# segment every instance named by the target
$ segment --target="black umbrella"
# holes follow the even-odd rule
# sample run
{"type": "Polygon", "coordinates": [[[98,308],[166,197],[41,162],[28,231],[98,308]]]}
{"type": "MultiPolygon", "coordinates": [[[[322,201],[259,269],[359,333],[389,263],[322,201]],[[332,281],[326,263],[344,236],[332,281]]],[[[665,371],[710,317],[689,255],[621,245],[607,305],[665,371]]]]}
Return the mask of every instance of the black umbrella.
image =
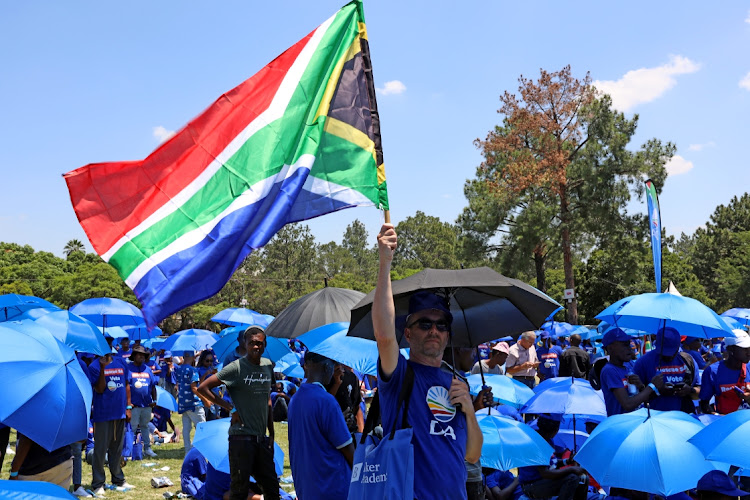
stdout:
{"type": "MultiPolygon", "coordinates": [[[[403,336],[404,321],[398,321],[408,313],[409,297],[418,290],[430,290],[449,299],[450,309],[453,317],[451,345],[458,347],[475,347],[482,343],[508,335],[515,335],[525,331],[538,329],[550,314],[560,308],[559,304],[535,288],[521,281],[505,277],[488,267],[452,270],[426,269],[405,279],[394,281],[392,287],[397,320],[396,332],[401,347],[409,347],[403,336]]],[[[351,310],[351,322],[348,335],[370,339],[374,339],[371,311],[374,294],[373,290],[351,310]]]]}
{"type": "Polygon", "coordinates": [[[361,291],[331,287],[325,287],[300,298],[285,308],[270,324],[266,330],[268,336],[283,338],[294,338],[315,328],[334,322],[350,322],[350,310],[365,296],[361,291]]]}

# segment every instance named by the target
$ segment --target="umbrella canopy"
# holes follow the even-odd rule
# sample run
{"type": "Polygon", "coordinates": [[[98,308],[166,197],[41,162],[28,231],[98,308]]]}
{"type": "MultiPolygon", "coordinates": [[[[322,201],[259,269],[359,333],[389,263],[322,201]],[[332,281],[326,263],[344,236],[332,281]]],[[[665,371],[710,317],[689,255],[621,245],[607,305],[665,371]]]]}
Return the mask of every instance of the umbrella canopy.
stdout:
{"type": "Polygon", "coordinates": [[[157,350],[161,349],[161,345],[167,340],[163,338],[151,338],[143,341],[142,340],[142,345],[143,345],[148,348],[153,349],[157,349],[157,350]]]}
{"type": "Polygon", "coordinates": [[[750,427],[750,410],[741,409],[721,417],[708,425],[689,440],[694,445],[698,448],[706,459],[718,461],[744,468],[750,468],[750,458],[745,447],[739,444],[746,442],[750,427]]]}
{"type": "Polygon", "coordinates": [[[14,294],[5,294],[0,296],[0,322],[12,319],[30,309],[41,308],[55,310],[60,310],[60,308],[45,300],[34,296],[29,296],[14,294]]]}
{"type": "Polygon", "coordinates": [[[722,317],[728,317],[733,319],[739,322],[744,326],[750,325],[750,309],[744,308],[733,308],[726,311],[721,314],[722,317]]]}
{"type": "Polygon", "coordinates": [[[537,432],[527,425],[505,416],[479,414],[477,418],[483,437],[483,442],[480,463],[484,467],[507,471],[513,468],[533,465],[548,466],[554,450],[537,432]]]}
{"type": "Polygon", "coordinates": [[[228,327],[220,331],[218,335],[223,338],[226,336],[233,336],[236,338],[239,333],[245,331],[248,327],[244,325],[239,326],[234,326],[228,327]]]}
{"type": "Polygon", "coordinates": [[[117,326],[112,326],[104,328],[104,327],[99,326],[97,327],[105,337],[110,337],[116,339],[129,338],[128,332],[121,327],[117,326]]]}
{"type": "Polygon", "coordinates": [[[666,293],[647,293],[624,298],[610,306],[595,317],[612,325],[640,330],[654,334],[661,328],[665,326],[672,327],[679,331],[681,335],[703,338],[734,336],[730,328],[714,311],[695,299],[666,293]]]}
{"type": "Polygon", "coordinates": [[[157,396],[156,401],[156,405],[174,412],[178,412],[178,407],[177,402],[174,396],[161,387],[157,386],[156,388],[157,396]]]}
{"type": "Polygon", "coordinates": [[[105,328],[112,326],[141,326],[146,324],[141,310],[129,303],[120,299],[103,297],[95,298],[87,299],[71,307],[70,311],[91,321],[98,326],[105,328]]]}
{"type": "Polygon", "coordinates": [[[58,310],[37,308],[28,310],[15,319],[22,322],[31,322],[48,330],[54,337],[75,350],[95,354],[100,356],[112,352],[99,328],[91,322],[66,310],[58,310]]]}
{"type": "Polygon", "coordinates": [[[267,335],[276,337],[289,338],[294,338],[317,327],[336,322],[350,321],[351,309],[364,297],[363,293],[353,290],[331,287],[326,287],[301,297],[285,308],[274,320],[266,330],[267,335]]]}
{"type": "MultiPolygon", "coordinates": [[[[230,418],[225,418],[216,420],[198,423],[196,429],[192,445],[197,448],[206,459],[216,470],[230,474],[229,461],[229,453],[228,432],[230,425],[230,418]]],[[[276,442],[274,442],[274,463],[276,472],[279,476],[283,474],[284,453],[276,442]]]]}
{"type": "MultiPolygon", "coordinates": [[[[446,270],[426,269],[407,278],[392,283],[396,317],[407,315],[410,296],[419,290],[431,290],[449,298],[450,310],[453,316],[452,341],[455,347],[472,347],[505,335],[513,335],[538,328],[552,312],[560,307],[555,301],[540,291],[521,281],[508,278],[487,267],[460,270],[446,270]]],[[[371,310],[375,291],[373,290],[352,309],[349,336],[374,339],[371,310]]],[[[408,343],[403,336],[403,326],[396,331],[402,347],[408,347],[408,343]]]]}
{"type": "Polygon", "coordinates": [[[277,361],[274,367],[274,371],[282,373],[287,376],[301,379],[305,377],[304,370],[300,363],[300,359],[297,353],[292,352],[284,356],[277,361]]]}
{"type": "Polygon", "coordinates": [[[252,325],[259,326],[265,329],[274,318],[274,316],[262,314],[252,310],[244,308],[228,308],[223,310],[211,318],[212,321],[231,326],[243,326],[247,327],[252,325]]]}
{"type": "Polygon", "coordinates": [[[564,322],[549,321],[542,324],[541,329],[557,337],[566,337],[575,334],[583,335],[588,333],[588,329],[584,326],[580,325],[574,325],[564,322]]]}
{"type": "Polygon", "coordinates": [[[155,327],[149,332],[147,327],[144,325],[138,326],[132,325],[128,325],[123,327],[132,341],[139,340],[146,340],[157,337],[163,334],[163,332],[159,327],[155,327]]]}
{"type": "Polygon", "coordinates": [[[0,420],[8,426],[16,429],[44,448],[50,451],[60,447],[86,438],[92,400],[92,388],[77,359],[73,349],[63,344],[45,329],[32,323],[23,323],[13,321],[0,324],[0,337],[2,341],[0,352],[0,379],[4,381],[0,388],[0,420]]]}
{"type": "Polygon", "coordinates": [[[653,410],[641,409],[633,412],[611,416],[601,423],[591,434],[576,455],[576,460],[603,486],[624,488],[667,496],[694,488],[704,474],[717,467],[706,460],[698,449],[687,441],[704,428],[702,424],[685,413],[677,411],[661,412],[653,410]]]}
{"type": "Polygon", "coordinates": [[[377,362],[378,356],[377,343],[373,341],[354,337],[348,337],[347,333],[349,326],[349,322],[338,322],[316,328],[296,338],[301,342],[312,352],[320,354],[349,367],[358,372],[370,375],[377,376],[377,362]]]}
{"type": "Polygon", "coordinates": [[[172,352],[197,351],[201,351],[212,347],[220,338],[218,335],[210,331],[201,329],[188,329],[176,333],[167,338],[160,348],[172,352]]]}
{"type": "Polygon", "coordinates": [[[516,380],[504,375],[492,374],[484,374],[484,385],[480,374],[475,374],[467,377],[470,393],[475,396],[483,389],[483,385],[489,386],[492,390],[494,400],[506,405],[519,409],[530,399],[534,396],[534,392],[525,385],[516,380]]]}
{"type": "Polygon", "coordinates": [[[554,444],[564,449],[573,450],[579,449],[589,436],[587,432],[582,432],[576,429],[560,429],[553,439],[554,444]]]}
{"type": "Polygon", "coordinates": [[[65,489],[57,485],[46,482],[36,481],[0,480],[0,490],[2,498],[17,500],[38,500],[67,499],[74,500],[78,498],[70,493],[65,489]]]}
{"type": "Polygon", "coordinates": [[[521,409],[522,413],[540,414],[545,413],[564,415],[583,415],[607,417],[606,409],[602,393],[593,389],[587,380],[573,377],[557,377],[546,380],[536,388],[534,396],[526,402],[521,409]]]}
{"type": "MultiPolygon", "coordinates": [[[[266,339],[267,344],[262,356],[274,362],[276,362],[284,356],[292,352],[288,345],[288,340],[267,336],[266,339]]],[[[225,335],[213,344],[212,348],[218,360],[224,363],[227,358],[232,354],[239,345],[237,337],[233,335],[225,335]]],[[[244,327],[239,329],[244,330],[244,327]]]]}

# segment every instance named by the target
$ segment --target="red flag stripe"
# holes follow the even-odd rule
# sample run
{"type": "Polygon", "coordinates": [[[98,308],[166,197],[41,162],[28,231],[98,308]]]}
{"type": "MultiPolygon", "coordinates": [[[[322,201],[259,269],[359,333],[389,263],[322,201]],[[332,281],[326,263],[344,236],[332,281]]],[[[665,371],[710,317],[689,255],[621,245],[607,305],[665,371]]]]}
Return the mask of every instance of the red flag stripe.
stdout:
{"type": "Polygon", "coordinates": [[[313,34],[314,30],[250,78],[222,96],[169,140],[143,160],[92,164],[79,168],[64,175],[77,216],[96,251],[102,255],[127,233],[168,202],[198,177],[211,162],[228,146],[230,142],[269,106],[284,77],[313,34]]]}

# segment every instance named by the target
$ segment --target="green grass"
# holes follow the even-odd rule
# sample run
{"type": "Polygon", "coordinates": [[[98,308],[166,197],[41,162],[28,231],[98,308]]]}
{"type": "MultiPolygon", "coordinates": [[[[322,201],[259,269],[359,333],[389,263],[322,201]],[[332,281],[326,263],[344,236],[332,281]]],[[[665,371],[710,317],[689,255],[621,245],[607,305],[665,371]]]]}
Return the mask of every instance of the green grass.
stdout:
{"type": "MultiPolygon", "coordinates": [[[[181,439],[180,444],[170,444],[152,445],[152,449],[158,456],[154,458],[144,457],[144,461],[128,461],[123,470],[127,482],[135,486],[135,489],[128,492],[107,491],[106,498],[116,499],[163,500],[163,493],[167,491],[177,494],[180,490],[180,472],[184,456],[184,447],[181,439]],[[150,485],[151,478],[165,476],[175,483],[173,487],[155,489],[150,485]],[[167,466],[171,469],[165,472],[151,469],[167,466]],[[154,467],[144,467],[140,464],[156,462],[154,467]]],[[[292,475],[289,463],[288,426],[284,423],[275,423],[275,438],[285,455],[283,477],[292,475]]],[[[85,488],[90,488],[91,480],[91,467],[83,460],[82,479],[85,488]]],[[[2,469],[2,479],[7,479],[10,471],[10,465],[15,455],[7,454],[2,469]]],[[[173,412],[173,421],[181,430],[181,418],[173,412]]],[[[293,484],[281,484],[284,491],[291,492],[294,488],[293,484]]],[[[11,431],[11,448],[15,449],[15,431],[11,431]]],[[[112,481],[108,470],[105,466],[106,478],[107,482],[112,481]]]]}

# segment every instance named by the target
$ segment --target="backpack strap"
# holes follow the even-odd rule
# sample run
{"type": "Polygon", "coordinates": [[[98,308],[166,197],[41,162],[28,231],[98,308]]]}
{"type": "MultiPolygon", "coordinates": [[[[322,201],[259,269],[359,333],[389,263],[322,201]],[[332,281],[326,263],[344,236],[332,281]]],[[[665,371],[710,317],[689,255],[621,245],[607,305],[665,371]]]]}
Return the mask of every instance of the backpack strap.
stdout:
{"type": "Polygon", "coordinates": [[[368,435],[373,431],[377,424],[377,421],[380,415],[379,391],[376,391],[370,406],[364,426],[362,434],[360,441],[360,444],[365,444],[366,439],[368,435]]]}
{"type": "Polygon", "coordinates": [[[680,351],[680,355],[683,361],[686,366],[686,370],[685,377],[687,380],[685,383],[692,386],[695,374],[695,361],[693,357],[689,354],[683,351],[680,351]]]}
{"type": "MultiPolygon", "coordinates": [[[[403,383],[402,383],[396,408],[396,420],[398,420],[398,409],[403,407],[402,412],[402,420],[400,429],[409,428],[410,426],[408,422],[408,410],[410,398],[414,383],[414,372],[411,363],[407,362],[407,367],[403,383]]],[[[389,439],[393,439],[398,426],[395,421],[389,439]]]]}

